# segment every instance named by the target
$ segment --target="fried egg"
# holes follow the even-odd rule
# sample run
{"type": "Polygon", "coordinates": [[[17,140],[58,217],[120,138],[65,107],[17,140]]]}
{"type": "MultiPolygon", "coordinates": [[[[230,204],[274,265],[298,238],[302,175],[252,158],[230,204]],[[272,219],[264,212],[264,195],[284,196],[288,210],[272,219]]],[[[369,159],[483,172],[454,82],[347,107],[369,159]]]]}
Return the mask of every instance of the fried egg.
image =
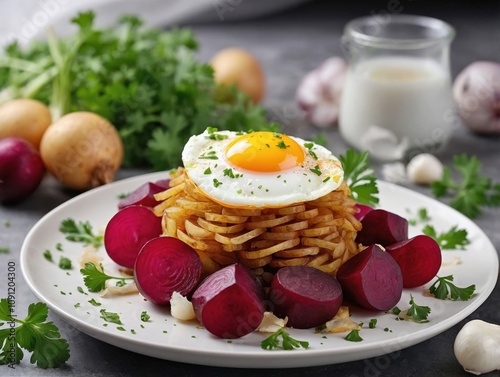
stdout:
{"type": "Polygon", "coordinates": [[[343,181],[343,171],[340,161],[327,149],[320,145],[294,137],[279,133],[264,131],[247,133],[228,131],[218,131],[210,127],[202,134],[192,136],[185,145],[182,155],[183,164],[188,177],[204,195],[216,202],[229,207],[254,208],[280,207],[313,200],[321,197],[336,189],[343,181]]]}

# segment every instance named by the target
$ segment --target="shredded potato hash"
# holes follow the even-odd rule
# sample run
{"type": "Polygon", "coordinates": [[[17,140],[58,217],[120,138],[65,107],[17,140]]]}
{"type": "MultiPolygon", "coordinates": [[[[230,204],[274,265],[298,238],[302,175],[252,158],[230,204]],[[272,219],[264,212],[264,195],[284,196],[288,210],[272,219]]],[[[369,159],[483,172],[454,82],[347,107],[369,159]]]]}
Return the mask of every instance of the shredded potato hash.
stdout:
{"type": "Polygon", "coordinates": [[[182,167],[171,173],[170,188],[155,195],[156,200],[161,201],[154,209],[155,214],[162,217],[163,235],[176,237],[193,247],[200,254],[205,274],[214,273],[223,266],[238,262],[257,272],[263,272],[266,266],[277,268],[287,266],[305,265],[317,268],[334,276],[342,263],[360,251],[355,241],[356,235],[361,228],[361,223],[352,215],[356,213],[355,202],[349,195],[350,191],[345,182],[336,190],[316,200],[278,208],[252,209],[240,209],[226,207],[211,200],[201,193],[186,175],[182,167]]]}

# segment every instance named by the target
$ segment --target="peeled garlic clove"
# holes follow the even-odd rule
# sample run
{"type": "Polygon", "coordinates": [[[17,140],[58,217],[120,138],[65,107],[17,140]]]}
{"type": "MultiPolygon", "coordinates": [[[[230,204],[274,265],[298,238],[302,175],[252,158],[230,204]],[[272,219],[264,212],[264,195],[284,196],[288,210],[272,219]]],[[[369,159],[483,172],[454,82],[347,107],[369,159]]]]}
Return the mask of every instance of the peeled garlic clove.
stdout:
{"type": "Polygon", "coordinates": [[[443,172],[443,166],[441,162],[434,156],[430,154],[426,153],[422,153],[412,158],[407,165],[406,169],[407,171],[407,175],[411,182],[418,184],[422,184],[427,185],[442,178],[443,172]]]}
{"type": "Polygon", "coordinates": [[[171,310],[171,316],[177,319],[186,321],[195,319],[196,317],[194,310],[193,305],[187,298],[183,296],[178,292],[173,292],[170,302],[171,310]]]}
{"type": "Polygon", "coordinates": [[[500,369],[500,326],[488,323],[481,320],[472,320],[463,326],[463,327],[457,335],[454,345],[454,352],[458,361],[467,372],[478,375],[500,369]]]}
{"type": "Polygon", "coordinates": [[[453,96],[460,115],[465,125],[477,133],[492,134],[500,133],[500,64],[495,62],[483,61],[479,61],[471,64],[458,74],[453,85],[453,96]]]}
{"type": "Polygon", "coordinates": [[[344,59],[337,57],[333,57],[328,59],[317,68],[306,74],[299,85],[296,94],[297,101],[300,107],[304,112],[307,119],[314,125],[320,127],[327,127],[334,124],[338,118],[340,99],[345,79],[345,75],[347,70],[347,64],[344,59]]]}

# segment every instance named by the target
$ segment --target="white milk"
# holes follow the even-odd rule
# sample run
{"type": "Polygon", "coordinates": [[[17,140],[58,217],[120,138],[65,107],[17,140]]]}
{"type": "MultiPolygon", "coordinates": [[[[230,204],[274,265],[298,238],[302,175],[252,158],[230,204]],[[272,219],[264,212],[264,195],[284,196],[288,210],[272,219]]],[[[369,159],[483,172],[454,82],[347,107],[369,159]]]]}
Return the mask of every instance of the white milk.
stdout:
{"type": "Polygon", "coordinates": [[[408,148],[427,148],[445,143],[451,131],[451,120],[446,121],[446,116],[453,108],[450,79],[449,74],[437,63],[429,59],[406,57],[385,57],[372,59],[357,64],[349,69],[342,97],[339,119],[340,132],[346,141],[357,149],[370,151],[375,158],[391,160],[402,158],[408,148]]]}

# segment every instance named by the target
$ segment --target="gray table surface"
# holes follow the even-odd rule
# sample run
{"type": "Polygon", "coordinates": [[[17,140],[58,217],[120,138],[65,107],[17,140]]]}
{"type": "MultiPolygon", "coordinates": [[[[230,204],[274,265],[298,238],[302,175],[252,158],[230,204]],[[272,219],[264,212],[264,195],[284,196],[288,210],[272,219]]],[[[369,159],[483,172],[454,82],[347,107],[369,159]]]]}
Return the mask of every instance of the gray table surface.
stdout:
{"type": "MultiPolygon", "coordinates": [[[[207,60],[218,50],[230,46],[239,46],[253,51],[263,64],[268,80],[268,89],[264,104],[273,118],[283,124],[285,132],[299,136],[309,137],[321,131],[308,125],[297,110],[294,100],[295,90],[302,76],[328,57],[341,54],[339,40],[344,24],[354,17],[372,14],[379,15],[387,14],[388,1],[355,3],[318,1],[278,14],[259,19],[232,23],[225,21],[207,24],[190,24],[201,42],[200,59],[207,60]]],[[[452,376],[467,375],[454,358],[453,345],[456,334],[466,321],[477,318],[500,324],[500,289],[499,284],[484,304],[466,319],[450,329],[424,342],[401,351],[391,357],[380,357],[334,365],[292,369],[255,370],[208,367],[161,360],[126,351],[99,341],[74,329],[62,319],[51,313],[50,319],[54,321],[70,344],[71,358],[61,369],[47,370],[37,369],[24,360],[14,371],[0,366],[0,376],[61,376],[71,374],[79,376],[153,376],[157,375],[206,376],[247,376],[265,373],[270,376],[452,376]]],[[[456,28],[457,36],[452,46],[451,57],[453,76],[474,60],[500,60],[500,6],[498,2],[478,3],[468,2],[442,3],[438,6],[428,2],[401,0],[399,4],[405,13],[428,15],[446,20],[456,28]]],[[[0,230],[0,245],[10,247],[10,254],[0,254],[0,277],[6,275],[8,261],[18,261],[20,249],[26,234],[42,216],[75,195],[62,189],[52,177],[46,177],[38,191],[28,200],[18,205],[0,208],[0,221],[9,220],[12,226],[0,230]]],[[[449,145],[439,156],[445,164],[450,164],[453,155],[462,152],[477,155],[483,163],[483,172],[500,182],[500,139],[496,137],[483,137],[472,134],[462,127],[455,132],[449,145]]],[[[487,209],[476,222],[500,252],[500,209],[487,209]]],[[[18,270],[17,279],[17,305],[21,308],[36,300],[18,270]]],[[[330,148],[337,154],[343,153],[347,148],[334,127],[326,131],[330,148]]],[[[118,179],[148,172],[144,170],[121,170],[118,179]]],[[[415,190],[430,196],[429,188],[408,185],[415,190]]],[[[375,162],[377,176],[381,177],[380,164],[375,162]]],[[[5,278],[0,285],[5,295],[5,278]]],[[[238,2],[234,2],[234,12],[238,11],[238,2]]]]}

